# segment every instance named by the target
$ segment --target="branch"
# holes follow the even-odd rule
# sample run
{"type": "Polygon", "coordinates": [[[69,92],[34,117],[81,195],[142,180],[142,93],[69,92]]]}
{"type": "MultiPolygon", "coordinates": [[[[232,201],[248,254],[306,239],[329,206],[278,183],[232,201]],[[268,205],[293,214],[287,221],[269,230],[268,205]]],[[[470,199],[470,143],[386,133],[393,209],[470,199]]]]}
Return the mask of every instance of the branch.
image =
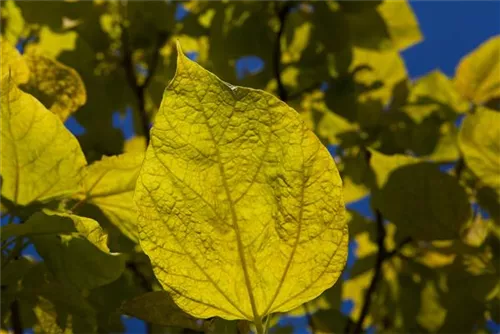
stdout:
{"type": "Polygon", "coordinates": [[[13,333],[16,334],[23,334],[23,329],[19,308],[19,303],[17,299],[10,304],[10,308],[11,314],[10,314],[12,329],[13,327],[13,333]]]}
{"type": "Polygon", "coordinates": [[[382,274],[382,265],[384,261],[387,256],[387,252],[385,248],[384,241],[386,236],[386,232],[385,228],[383,224],[383,218],[380,212],[377,209],[376,213],[377,235],[377,239],[378,251],[374,270],[374,274],[371,281],[369,286],[365,293],[364,302],[359,319],[358,319],[352,332],[350,333],[362,333],[363,329],[363,324],[371,306],[373,295],[376,290],[377,286],[382,274]]]}
{"type": "Polygon", "coordinates": [[[283,5],[283,6],[278,12],[278,16],[280,23],[279,29],[277,34],[275,47],[274,51],[273,58],[275,77],[277,81],[278,90],[278,94],[281,100],[285,102],[288,100],[288,95],[285,88],[281,78],[281,58],[282,54],[281,45],[281,38],[284,31],[286,18],[291,8],[291,4],[288,2],[283,5]]]}
{"type": "Polygon", "coordinates": [[[390,259],[391,258],[396,255],[400,254],[401,251],[403,247],[412,242],[414,240],[410,237],[406,237],[408,238],[403,239],[399,245],[397,245],[395,249],[390,252],[386,253],[386,256],[384,260],[390,259]]]}
{"type": "Polygon", "coordinates": [[[146,140],[146,144],[149,144],[150,138],[150,121],[146,109],[145,92],[157,68],[160,56],[160,49],[161,47],[169,37],[170,34],[166,32],[162,32],[158,33],[153,53],[150,64],[148,66],[148,73],[143,83],[138,85],[135,67],[132,57],[132,49],[129,42],[128,31],[124,23],[124,17],[122,17],[121,28],[121,38],[123,58],[123,65],[127,81],[136,96],[139,113],[141,120],[142,132],[146,140]]]}

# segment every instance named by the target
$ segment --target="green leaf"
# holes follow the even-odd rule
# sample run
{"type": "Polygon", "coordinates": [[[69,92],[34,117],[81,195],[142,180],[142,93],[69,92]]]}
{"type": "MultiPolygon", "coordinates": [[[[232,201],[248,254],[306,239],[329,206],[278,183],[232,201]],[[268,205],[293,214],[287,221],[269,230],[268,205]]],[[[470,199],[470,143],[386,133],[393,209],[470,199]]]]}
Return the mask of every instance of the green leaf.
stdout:
{"type": "Polygon", "coordinates": [[[48,225],[47,223],[45,214],[38,212],[32,216],[23,224],[11,224],[1,227],[1,240],[3,241],[15,236],[15,237],[32,236],[48,234],[68,234],[76,231],[75,227],[71,220],[65,219],[54,219],[48,225]]]}
{"type": "Polygon", "coordinates": [[[500,179],[498,174],[500,163],[500,113],[494,111],[484,107],[479,107],[472,113],[467,115],[463,122],[459,133],[458,142],[466,164],[481,181],[485,185],[500,191],[500,179]]]}
{"type": "Polygon", "coordinates": [[[45,56],[35,49],[33,47],[24,57],[31,72],[30,81],[22,89],[32,94],[40,100],[49,109],[59,117],[63,123],[66,119],[86,102],[86,91],[82,80],[76,71],[51,58],[45,56]]]}
{"type": "Polygon", "coordinates": [[[455,79],[455,84],[459,92],[465,97],[477,104],[487,103],[491,100],[500,98],[500,63],[498,60],[500,56],[500,36],[496,36],[491,38],[482,44],[475,50],[463,58],[461,60],[456,70],[455,79]]]}
{"type": "Polygon", "coordinates": [[[443,173],[433,164],[424,162],[398,168],[391,173],[382,189],[373,193],[373,205],[382,212],[383,217],[393,222],[401,233],[412,237],[418,240],[441,240],[458,239],[463,228],[470,218],[471,211],[467,195],[464,189],[453,176],[443,173]]]}
{"type": "Polygon", "coordinates": [[[103,157],[103,159],[92,164],[86,168],[85,176],[82,182],[83,193],[78,195],[81,200],[99,207],[109,220],[123,233],[132,240],[137,241],[138,239],[136,223],[137,219],[137,211],[133,200],[133,196],[137,179],[144,157],[144,153],[140,152],[138,153],[128,153],[117,156],[109,157],[103,157]]]}
{"type": "Polygon", "coordinates": [[[211,322],[194,318],[180,309],[174,302],[171,296],[165,291],[156,291],[147,293],[126,301],[122,306],[122,311],[126,314],[143,320],[150,323],[169,327],[171,326],[191,329],[195,331],[202,331],[206,328],[210,328],[211,322]]]}
{"type": "Polygon", "coordinates": [[[45,224],[61,224],[60,220],[71,220],[77,233],[52,235],[32,236],[33,242],[38,252],[44,259],[47,266],[56,278],[63,282],[68,282],[81,289],[90,289],[110,283],[120,277],[124,269],[124,258],[119,254],[110,254],[107,244],[107,235],[93,219],[61,213],[48,212],[36,214],[33,219],[44,220],[45,224]]]}
{"type": "Polygon", "coordinates": [[[326,149],[300,119],[300,115],[273,96],[263,91],[229,85],[184,56],[179,48],[177,73],[167,88],[152,130],[152,137],[137,184],[135,198],[139,211],[139,234],[142,248],[150,258],[158,280],[183,310],[199,318],[218,316],[228,319],[247,319],[256,323],[258,330],[263,317],[271,313],[287,311],[315,297],[336,282],[346,261],[347,231],[340,179],[335,163],[326,149]]]}
{"type": "Polygon", "coordinates": [[[386,183],[391,173],[400,167],[420,162],[421,161],[417,158],[409,156],[396,154],[397,155],[386,155],[379,152],[373,149],[369,149],[370,154],[370,158],[369,162],[375,174],[376,183],[379,188],[382,188],[386,183]]]}
{"type": "Polygon", "coordinates": [[[418,79],[414,84],[411,90],[407,105],[403,109],[415,122],[420,123],[426,118],[433,113],[437,113],[442,119],[447,119],[454,120],[458,114],[465,113],[469,108],[469,104],[458,92],[450,79],[441,72],[436,70],[418,79]]]}
{"type": "Polygon", "coordinates": [[[27,205],[35,201],[45,201],[56,198],[66,197],[77,191],[81,169],[86,165],[86,160],[75,137],[66,129],[57,116],[48,111],[41,103],[32,96],[19,90],[11,79],[7,79],[2,82],[1,106],[2,132],[1,154],[2,162],[2,196],[16,204],[27,205]]]}

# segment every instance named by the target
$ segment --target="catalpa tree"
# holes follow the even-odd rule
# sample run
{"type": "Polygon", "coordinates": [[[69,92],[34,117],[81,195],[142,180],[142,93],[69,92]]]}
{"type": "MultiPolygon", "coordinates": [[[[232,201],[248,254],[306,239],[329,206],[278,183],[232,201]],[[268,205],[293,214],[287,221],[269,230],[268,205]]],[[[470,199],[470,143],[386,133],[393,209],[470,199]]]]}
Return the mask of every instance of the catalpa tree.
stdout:
{"type": "Polygon", "coordinates": [[[243,2],[93,1],[5,1],[1,2],[1,166],[2,332],[69,333],[125,333],[124,322],[129,316],[144,320],[147,333],[291,333],[294,329],[281,320],[301,316],[312,333],[414,332],[425,333],[486,333],[488,323],[500,323],[500,205],[500,62],[500,36],[491,38],[461,60],[452,79],[437,70],[410,82],[400,52],[423,39],[411,7],[404,1],[243,2]],[[362,215],[345,205],[368,199],[373,215],[362,215]]]}

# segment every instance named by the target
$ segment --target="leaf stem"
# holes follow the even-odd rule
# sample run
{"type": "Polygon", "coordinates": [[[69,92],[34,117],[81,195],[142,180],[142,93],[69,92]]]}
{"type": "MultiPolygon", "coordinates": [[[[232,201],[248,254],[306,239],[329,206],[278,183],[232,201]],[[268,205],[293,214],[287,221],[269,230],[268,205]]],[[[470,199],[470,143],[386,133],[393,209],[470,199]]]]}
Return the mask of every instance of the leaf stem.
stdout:
{"type": "Polygon", "coordinates": [[[10,304],[10,308],[11,314],[10,313],[11,324],[13,329],[13,333],[16,334],[23,334],[23,329],[19,308],[19,303],[17,299],[16,299],[10,304]]]}

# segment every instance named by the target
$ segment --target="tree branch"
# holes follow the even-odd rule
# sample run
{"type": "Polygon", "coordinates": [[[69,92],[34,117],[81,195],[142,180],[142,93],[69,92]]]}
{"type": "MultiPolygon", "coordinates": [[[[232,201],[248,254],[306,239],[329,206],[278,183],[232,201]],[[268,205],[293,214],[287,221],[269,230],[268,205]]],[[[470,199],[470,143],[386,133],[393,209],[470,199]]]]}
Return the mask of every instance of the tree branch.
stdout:
{"type": "Polygon", "coordinates": [[[10,318],[13,331],[14,334],[23,334],[23,329],[19,308],[19,303],[17,299],[15,299],[10,305],[10,312],[11,310],[10,318]]]}
{"type": "Polygon", "coordinates": [[[371,281],[369,286],[365,293],[364,302],[361,312],[360,316],[353,329],[351,333],[363,333],[363,324],[367,316],[371,306],[373,296],[381,277],[382,273],[382,265],[384,261],[387,256],[387,253],[384,242],[386,236],[386,232],[385,227],[383,223],[383,218],[380,212],[376,210],[377,238],[378,251],[374,270],[374,274],[371,281]]]}
{"type": "Polygon", "coordinates": [[[138,84],[137,76],[135,69],[135,65],[132,58],[132,49],[129,41],[128,30],[124,23],[125,18],[124,14],[120,25],[121,29],[121,38],[123,58],[123,66],[128,84],[133,91],[136,97],[139,114],[141,121],[142,132],[146,140],[146,144],[149,144],[150,138],[150,120],[147,113],[146,108],[145,94],[147,87],[155,73],[160,57],[160,48],[168,38],[170,34],[166,32],[162,32],[158,33],[153,53],[150,64],[148,66],[148,72],[143,84],[138,84]]]}
{"type": "MultiPolygon", "coordinates": [[[[281,38],[283,34],[285,26],[286,18],[291,8],[291,3],[287,2],[283,6],[278,12],[278,16],[280,23],[279,29],[277,34],[275,47],[273,55],[274,71],[277,82],[278,90],[278,95],[282,101],[286,102],[288,99],[288,95],[285,88],[281,78],[281,58],[282,54],[281,45],[281,38]]],[[[277,7],[280,3],[276,3],[277,7]]]]}

